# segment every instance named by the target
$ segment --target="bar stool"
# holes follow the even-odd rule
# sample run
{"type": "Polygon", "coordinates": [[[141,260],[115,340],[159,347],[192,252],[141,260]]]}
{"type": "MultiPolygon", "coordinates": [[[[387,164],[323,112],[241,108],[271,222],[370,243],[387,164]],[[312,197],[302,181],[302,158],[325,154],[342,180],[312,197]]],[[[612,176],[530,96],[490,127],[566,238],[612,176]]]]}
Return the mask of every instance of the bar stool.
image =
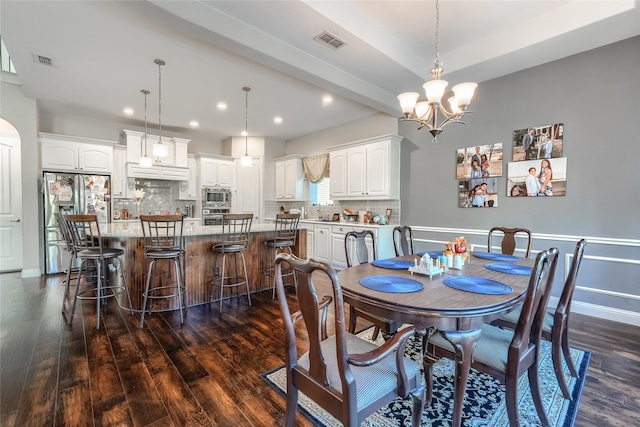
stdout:
{"type": "Polygon", "coordinates": [[[71,280],[73,280],[71,276],[72,272],[76,274],[73,278],[77,280],[77,270],[73,268],[73,262],[77,259],[77,255],[65,220],[64,215],[60,212],[56,212],[55,215],[56,221],[65,242],[65,249],[70,255],[68,266],[66,271],[65,290],[62,305],[62,314],[65,314],[67,309],[67,302],[71,280]]]}
{"type": "MultiPolygon", "coordinates": [[[[264,241],[263,262],[263,266],[262,273],[264,277],[273,277],[273,293],[272,298],[275,298],[275,266],[274,262],[276,257],[279,253],[287,252],[292,255],[292,247],[295,246],[300,216],[300,214],[276,214],[274,237],[272,239],[264,241]]],[[[294,286],[297,286],[297,279],[293,269],[289,268],[282,268],[282,277],[292,276],[294,281],[294,286]]]]}
{"type": "Polygon", "coordinates": [[[100,329],[101,311],[101,306],[106,298],[116,297],[124,293],[126,294],[131,314],[134,315],[132,307],[123,264],[120,258],[124,253],[123,249],[107,248],[103,247],[96,215],[66,215],[65,219],[74,249],[76,255],[81,261],[76,282],[76,290],[68,324],[72,324],[77,301],[81,299],[96,300],[97,308],[97,324],[96,329],[100,329]],[[117,263],[116,269],[120,274],[123,285],[111,284],[108,275],[107,260],[117,263]],[[87,260],[96,264],[97,274],[95,286],[89,282],[86,267],[87,260]],[[90,288],[80,291],[83,272],[85,277],[85,284],[92,285],[90,288]]]}
{"type": "Polygon", "coordinates": [[[251,300],[244,252],[247,251],[249,243],[249,235],[253,217],[253,214],[224,214],[222,226],[222,241],[214,245],[212,249],[214,253],[214,270],[213,279],[211,283],[212,287],[210,298],[210,304],[213,300],[213,286],[220,286],[220,294],[219,307],[221,312],[222,308],[223,294],[224,287],[235,288],[242,285],[246,286],[248,302],[251,307],[251,300]],[[233,256],[234,269],[232,274],[228,271],[227,260],[228,253],[233,256]],[[238,267],[238,255],[240,256],[242,267],[242,272],[238,267]]]}
{"type": "Polygon", "coordinates": [[[163,299],[176,297],[180,314],[181,325],[184,321],[183,310],[185,306],[184,298],[186,289],[184,280],[183,267],[184,260],[183,219],[182,215],[140,215],[145,248],[145,257],[151,260],[149,264],[145,289],[143,296],[143,301],[140,328],[144,327],[144,319],[147,309],[151,315],[153,308],[147,306],[149,299],[163,299]],[[175,283],[170,284],[156,283],[156,263],[161,260],[172,260],[176,278],[175,283]]]}

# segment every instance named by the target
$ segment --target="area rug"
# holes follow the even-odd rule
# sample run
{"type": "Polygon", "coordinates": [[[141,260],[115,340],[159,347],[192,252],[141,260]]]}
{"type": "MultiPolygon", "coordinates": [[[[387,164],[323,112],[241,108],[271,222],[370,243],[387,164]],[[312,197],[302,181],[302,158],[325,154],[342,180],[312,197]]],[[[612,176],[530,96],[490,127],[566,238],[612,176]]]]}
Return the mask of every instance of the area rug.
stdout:
{"type": "MultiPolygon", "coordinates": [[[[571,354],[580,376],[578,379],[571,377],[563,360],[565,376],[574,401],[564,399],[557,383],[553,369],[550,350],[552,345],[545,341],[541,347],[540,381],[543,400],[550,423],[555,427],[573,427],[591,354],[578,349],[571,349],[571,354]]],[[[463,411],[463,425],[470,427],[509,427],[504,394],[505,387],[493,378],[472,369],[469,375],[463,411]]],[[[451,425],[451,414],[453,401],[454,363],[446,359],[442,359],[434,365],[434,392],[430,407],[424,409],[422,426],[442,427],[451,425]]],[[[387,427],[410,426],[412,403],[410,396],[406,399],[399,398],[366,419],[361,425],[368,427],[387,427]]],[[[519,408],[522,427],[540,426],[530,393],[527,375],[521,377],[518,386],[519,408]]],[[[299,392],[298,409],[317,426],[343,426],[340,422],[314,403],[303,394],[299,392]]],[[[260,375],[262,379],[284,397],[286,392],[286,373],[283,366],[260,375]]],[[[408,342],[405,355],[420,361],[421,343],[419,338],[411,338],[408,342]]],[[[372,328],[359,333],[360,337],[371,340],[372,328]]]]}

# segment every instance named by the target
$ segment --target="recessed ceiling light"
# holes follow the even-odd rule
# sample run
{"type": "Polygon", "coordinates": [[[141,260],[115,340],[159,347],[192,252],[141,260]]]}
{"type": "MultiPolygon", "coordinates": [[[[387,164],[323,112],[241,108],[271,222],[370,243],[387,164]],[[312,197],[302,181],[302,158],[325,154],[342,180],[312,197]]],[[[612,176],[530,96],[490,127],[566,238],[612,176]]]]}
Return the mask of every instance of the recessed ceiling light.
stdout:
{"type": "Polygon", "coordinates": [[[134,110],[132,108],[128,107],[125,107],[123,111],[125,115],[130,116],[134,114],[134,110]]]}
{"type": "Polygon", "coordinates": [[[276,116],[275,118],[274,116],[273,122],[276,124],[281,124],[283,121],[282,117],[278,116],[276,116]]]}
{"type": "Polygon", "coordinates": [[[227,104],[224,102],[218,102],[217,105],[217,109],[221,111],[223,111],[227,110],[227,104]]]}
{"type": "Polygon", "coordinates": [[[197,121],[193,120],[189,123],[190,126],[196,128],[194,127],[199,127],[199,123],[197,121]]]}
{"type": "Polygon", "coordinates": [[[323,105],[327,105],[331,103],[332,103],[333,99],[331,95],[324,95],[322,101],[323,105]]]}

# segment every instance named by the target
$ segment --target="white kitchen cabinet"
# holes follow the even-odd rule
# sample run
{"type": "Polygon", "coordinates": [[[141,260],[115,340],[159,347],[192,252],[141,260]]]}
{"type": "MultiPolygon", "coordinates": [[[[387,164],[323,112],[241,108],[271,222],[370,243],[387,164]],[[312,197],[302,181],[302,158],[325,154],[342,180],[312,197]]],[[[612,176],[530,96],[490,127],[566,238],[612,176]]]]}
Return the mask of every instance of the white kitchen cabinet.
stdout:
{"type": "MultiPolygon", "coordinates": [[[[147,134],[145,147],[147,156],[151,158],[154,166],[171,166],[184,168],[188,167],[187,154],[189,139],[162,136],[162,145],[166,145],[168,150],[168,157],[161,158],[153,156],[153,145],[159,143],[160,139],[158,135],[147,134]]],[[[120,142],[127,146],[127,163],[134,163],[138,164],[140,158],[144,153],[145,148],[141,145],[144,138],[144,132],[128,130],[122,130],[120,137],[120,142]]]]}
{"type": "Polygon", "coordinates": [[[331,175],[331,196],[334,200],[357,199],[398,199],[400,192],[400,145],[401,137],[394,135],[387,135],[355,142],[330,149],[331,175]]]}
{"type": "Polygon", "coordinates": [[[189,179],[189,171],[186,169],[170,167],[160,167],[160,179],[164,180],[185,181],[189,179]]]}
{"type": "Polygon", "coordinates": [[[188,180],[181,182],[179,186],[179,200],[197,200],[200,196],[198,189],[198,167],[197,162],[194,156],[188,156],[187,160],[188,168],[188,180]]]}
{"type": "Polygon", "coordinates": [[[113,171],[111,177],[111,194],[113,198],[127,198],[126,165],[126,147],[118,145],[114,147],[113,171]]]}
{"type": "Polygon", "coordinates": [[[347,194],[347,150],[338,150],[329,152],[330,158],[330,194],[333,200],[334,199],[346,198],[347,194]]]}
{"type": "Polygon", "coordinates": [[[42,170],[51,171],[72,171],[82,173],[111,174],[113,169],[113,150],[114,142],[51,134],[43,133],[39,134],[41,153],[41,164],[42,170]]]}
{"type": "Polygon", "coordinates": [[[306,225],[307,235],[307,259],[315,258],[315,242],[314,237],[315,233],[314,226],[312,225],[306,225]]]}
{"type": "Polygon", "coordinates": [[[346,233],[354,230],[354,228],[346,225],[332,225],[331,244],[331,264],[336,268],[342,269],[347,268],[347,263],[346,259],[345,246],[344,242],[346,233]]]}
{"type": "Polygon", "coordinates": [[[331,231],[332,227],[330,225],[320,224],[315,224],[314,227],[314,260],[327,263],[331,263],[331,231]]]}
{"type": "Polygon", "coordinates": [[[302,162],[302,156],[294,155],[276,159],[276,176],[275,180],[276,200],[290,200],[288,201],[304,200],[304,172],[302,162]]]}
{"type": "Polygon", "coordinates": [[[225,159],[209,157],[199,157],[200,187],[222,187],[234,189],[235,185],[235,161],[232,159],[225,159]]]}

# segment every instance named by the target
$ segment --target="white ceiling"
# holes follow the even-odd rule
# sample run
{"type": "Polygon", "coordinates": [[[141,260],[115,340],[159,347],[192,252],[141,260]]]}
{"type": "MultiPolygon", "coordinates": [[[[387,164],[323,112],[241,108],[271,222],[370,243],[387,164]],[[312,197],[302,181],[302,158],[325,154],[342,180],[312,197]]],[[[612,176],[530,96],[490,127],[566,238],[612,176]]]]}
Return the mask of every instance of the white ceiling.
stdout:
{"type": "MultiPolygon", "coordinates": [[[[144,119],[144,99],[140,89],[149,89],[148,121],[154,130],[158,122],[158,68],[153,59],[160,58],[167,62],[162,69],[162,128],[189,133],[189,121],[198,120],[201,131],[215,140],[239,135],[245,124],[245,100],[242,86],[249,86],[249,135],[290,139],[349,122],[379,112],[400,116],[396,94],[407,91],[421,91],[434,61],[435,1],[166,1],[1,1],[0,6],[0,33],[10,53],[26,95],[37,100],[40,110],[62,110],[81,117],[96,117],[141,126],[144,119]],[[326,29],[346,42],[345,47],[333,51],[312,39],[326,29]],[[52,58],[53,68],[35,63],[33,54],[52,58]],[[332,94],[334,102],[323,107],[322,96],[332,94]],[[123,116],[125,106],[136,109],[132,118],[123,116]],[[229,104],[226,112],[216,110],[219,100],[229,104]],[[272,122],[276,114],[284,119],[280,126],[272,122]]],[[[478,0],[440,0],[440,54],[450,86],[461,81],[481,82],[640,34],[640,10],[637,0],[500,1],[478,0]]]]}

